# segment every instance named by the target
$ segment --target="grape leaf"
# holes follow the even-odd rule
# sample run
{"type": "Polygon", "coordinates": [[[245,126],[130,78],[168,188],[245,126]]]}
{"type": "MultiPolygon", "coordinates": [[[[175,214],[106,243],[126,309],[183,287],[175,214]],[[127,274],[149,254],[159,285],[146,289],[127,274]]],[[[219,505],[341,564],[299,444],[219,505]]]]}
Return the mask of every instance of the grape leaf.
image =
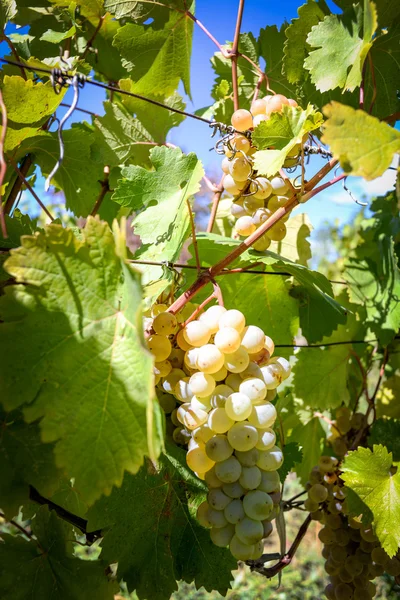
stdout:
{"type": "Polygon", "coordinates": [[[310,71],[312,81],[320,92],[334,89],[338,87],[352,91],[361,84],[363,64],[372,45],[373,37],[377,27],[377,18],[375,6],[372,2],[365,1],[363,10],[359,4],[351,6],[342,16],[334,15],[328,15],[318,24],[313,27],[306,40],[309,45],[317,49],[310,52],[304,63],[304,67],[310,71]]]}
{"type": "Polygon", "coordinates": [[[42,600],[46,599],[59,600],[83,600],[93,595],[98,600],[112,600],[119,586],[105,575],[107,565],[99,560],[82,560],[73,556],[71,550],[71,541],[74,537],[72,527],[63,522],[45,507],[40,507],[31,525],[35,538],[28,541],[19,535],[2,534],[2,543],[0,543],[0,594],[3,600],[42,600]]]}
{"type": "Polygon", "coordinates": [[[114,102],[104,102],[105,115],[94,120],[95,130],[95,142],[92,153],[95,152],[96,158],[98,154],[101,163],[113,166],[121,165],[127,162],[134,162],[137,164],[149,163],[149,149],[154,141],[151,135],[147,132],[138,119],[131,117],[124,107],[114,102]]]}
{"type": "Polygon", "coordinates": [[[17,12],[17,6],[15,0],[1,0],[0,5],[0,24],[1,32],[3,32],[5,26],[9,21],[13,19],[17,12]]]}
{"type": "Polygon", "coordinates": [[[142,0],[105,0],[104,4],[104,8],[114,15],[118,19],[130,18],[136,22],[142,22],[151,19],[156,23],[158,27],[164,24],[169,14],[169,10],[183,12],[194,9],[194,4],[193,0],[186,2],[183,0],[142,0]]]}
{"type": "Polygon", "coordinates": [[[8,286],[0,300],[0,312],[4,322],[0,326],[0,363],[2,371],[2,403],[7,411],[23,406],[25,419],[30,423],[39,418],[42,438],[45,443],[56,442],[55,455],[56,463],[74,482],[84,501],[91,503],[104,492],[110,492],[113,485],[121,485],[125,469],[134,473],[140,468],[145,453],[156,454],[157,436],[153,431],[152,421],[158,418],[153,412],[152,359],[144,347],[141,319],[141,288],[138,274],[131,270],[117,253],[122,244],[114,241],[108,225],[90,217],[79,239],[59,225],[50,225],[34,237],[22,237],[22,247],[14,251],[4,266],[20,285],[8,286]]]}
{"type": "Polygon", "coordinates": [[[113,39],[120,27],[120,23],[108,13],[106,13],[102,22],[102,25],[93,38],[93,34],[97,30],[98,24],[98,17],[88,19],[86,24],[85,33],[85,37],[87,41],[92,40],[91,45],[94,51],[87,54],[85,61],[91,64],[95,71],[101,74],[109,81],[117,81],[128,76],[128,71],[121,63],[121,56],[118,50],[112,44],[113,39]]]}
{"type": "Polygon", "coordinates": [[[294,384],[296,397],[302,399],[306,405],[312,408],[322,410],[333,409],[343,404],[349,404],[349,393],[347,389],[347,379],[349,359],[351,355],[347,345],[338,345],[324,348],[302,349],[297,354],[298,359],[294,368],[294,384]]]}
{"type": "MultiPolygon", "coordinates": [[[[37,220],[35,219],[31,220],[28,215],[23,215],[18,208],[13,211],[13,218],[5,214],[5,219],[8,237],[7,239],[0,237],[0,248],[17,248],[20,244],[20,236],[28,234],[33,234],[37,228],[37,220]]],[[[0,281],[4,281],[9,279],[9,275],[3,268],[3,264],[8,257],[8,253],[0,253],[0,281]]]]}
{"type": "Polygon", "coordinates": [[[208,591],[215,590],[224,595],[230,586],[231,570],[236,569],[236,562],[227,549],[218,548],[211,542],[208,531],[199,525],[195,517],[197,507],[204,499],[206,488],[186,466],[185,452],[174,445],[170,445],[167,453],[161,455],[158,465],[147,462],[136,476],[126,475],[121,488],[113,490],[109,497],[102,497],[89,511],[89,531],[107,527],[102,543],[102,559],[111,562],[118,562],[117,575],[125,581],[130,591],[136,590],[139,599],[167,600],[177,588],[176,580],[194,581],[197,588],[203,587],[208,591]]]}
{"type": "MultiPolygon", "coordinates": [[[[380,28],[389,26],[393,20],[397,18],[400,14],[400,6],[397,0],[374,0],[374,4],[376,5],[378,16],[378,23],[380,28]]],[[[343,10],[345,10],[352,6],[355,0],[335,0],[335,4],[336,4],[343,10]]]]}
{"type": "Polygon", "coordinates": [[[279,475],[281,483],[284,483],[288,474],[292,471],[296,464],[302,463],[303,451],[299,448],[299,444],[295,442],[290,442],[284,445],[283,450],[284,460],[282,466],[278,470],[279,475]]]}
{"type": "MultiPolygon", "coordinates": [[[[64,139],[65,155],[63,163],[52,180],[52,184],[64,192],[66,199],[66,207],[73,211],[76,216],[86,217],[92,210],[101,189],[99,181],[103,180],[103,167],[91,159],[91,148],[95,141],[94,130],[82,124],[74,124],[71,129],[64,131],[64,139]]],[[[33,154],[44,175],[49,175],[59,157],[59,144],[56,132],[28,138],[18,149],[19,156],[29,153],[33,154]]]]}
{"type": "Polygon", "coordinates": [[[381,122],[376,118],[369,115],[364,110],[356,110],[337,102],[333,102],[324,107],[324,113],[327,118],[324,124],[322,141],[329,146],[335,158],[339,160],[345,173],[357,176],[361,176],[368,180],[374,179],[384,173],[391,165],[394,155],[400,151],[400,132],[386,123],[381,122]]]}
{"type": "Polygon", "coordinates": [[[7,110],[7,115],[10,120],[16,123],[23,124],[32,124],[42,120],[55,112],[61,102],[66,91],[64,88],[59,95],[56,95],[50,82],[44,83],[34,83],[32,79],[25,80],[20,76],[11,76],[5,75],[2,84],[2,91],[3,97],[7,110]]]}
{"type": "MultiPolygon", "coordinates": [[[[186,118],[182,115],[167,110],[138,99],[126,96],[122,96],[122,103],[129,112],[136,116],[143,126],[150,134],[154,140],[160,144],[165,142],[167,135],[171,128],[176,127],[186,118]]],[[[186,106],[182,98],[178,93],[174,93],[173,95],[163,99],[162,103],[176,109],[184,110],[186,106]]],[[[135,85],[130,79],[122,79],[119,83],[119,87],[124,90],[134,92],[135,90],[135,85]]],[[[157,99],[153,96],[146,94],[149,99],[157,99]]]]}
{"type": "Polygon", "coordinates": [[[180,81],[182,81],[186,93],[190,96],[190,63],[193,29],[194,23],[189,17],[178,12],[171,11],[168,22],[162,29],[154,29],[152,25],[144,26],[128,23],[118,29],[113,42],[123,59],[122,64],[129,71],[131,79],[135,82],[135,93],[147,95],[151,94],[169,96],[175,91],[180,81]]]}
{"type": "Polygon", "coordinates": [[[20,412],[16,411],[9,413],[4,412],[0,406],[0,454],[2,467],[0,482],[0,506],[6,517],[10,519],[18,514],[20,506],[26,503],[29,497],[29,485],[33,485],[46,497],[51,496],[58,487],[62,472],[55,466],[53,452],[54,444],[42,444],[40,437],[40,430],[37,422],[29,424],[25,423],[20,412]]]}
{"type": "Polygon", "coordinates": [[[357,494],[354,504],[348,499],[350,513],[354,514],[353,507],[356,512],[358,508],[357,496],[373,513],[374,530],[383,548],[391,558],[396,553],[400,544],[400,472],[391,473],[392,455],[383,445],[374,445],[372,451],[367,448],[360,447],[355,451],[349,452],[341,468],[343,472],[341,476],[347,487],[357,494]]]}
{"type": "Polygon", "coordinates": [[[283,24],[280,30],[275,26],[268,26],[260,30],[260,34],[258,40],[260,56],[266,61],[266,70],[270,87],[276,92],[292,98],[296,97],[296,89],[294,85],[289,82],[283,73],[282,68],[284,57],[284,44],[286,40],[285,33],[287,24],[283,24]]]}
{"type": "Polygon", "coordinates": [[[69,30],[64,32],[60,32],[52,30],[48,30],[41,35],[39,39],[43,41],[49,42],[51,43],[58,44],[67,39],[73,37],[76,33],[76,27],[73,25],[69,30]]]}
{"type": "Polygon", "coordinates": [[[400,404],[398,400],[400,392],[400,376],[395,374],[387,379],[380,387],[377,393],[376,399],[377,415],[379,417],[387,417],[400,419],[400,404]]]}
{"type": "Polygon", "coordinates": [[[293,429],[292,433],[288,439],[288,443],[295,442],[299,445],[302,450],[302,461],[296,465],[296,472],[304,486],[308,480],[311,469],[317,464],[322,452],[326,435],[319,418],[314,417],[305,424],[301,423],[293,429]]]}
{"type": "Polygon", "coordinates": [[[304,77],[305,73],[303,64],[307,54],[306,39],[308,34],[313,26],[318,24],[325,16],[329,14],[329,10],[324,0],[308,0],[307,3],[297,8],[298,18],[292,20],[292,21],[285,31],[287,39],[284,46],[284,55],[283,69],[288,81],[292,84],[300,82],[304,77]]]}
{"type": "Polygon", "coordinates": [[[368,443],[371,447],[377,444],[381,444],[386,447],[388,451],[392,453],[394,461],[400,461],[400,420],[384,419],[377,419],[372,425],[369,434],[368,443]]]}
{"type": "Polygon", "coordinates": [[[252,134],[252,140],[258,149],[254,156],[254,161],[255,169],[261,174],[268,176],[275,175],[283,165],[286,158],[291,149],[302,141],[303,136],[309,132],[319,128],[323,124],[323,119],[321,113],[315,111],[314,107],[309,105],[305,111],[299,107],[294,107],[285,105],[280,113],[272,113],[269,119],[260,123],[254,130],[252,134]],[[266,149],[272,147],[275,149],[266,149]]]}

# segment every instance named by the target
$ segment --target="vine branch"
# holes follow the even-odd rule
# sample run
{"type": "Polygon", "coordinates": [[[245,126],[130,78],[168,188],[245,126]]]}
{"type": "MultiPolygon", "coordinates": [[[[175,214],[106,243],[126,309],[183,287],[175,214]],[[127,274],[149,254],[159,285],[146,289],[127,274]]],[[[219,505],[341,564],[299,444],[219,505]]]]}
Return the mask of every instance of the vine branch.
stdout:
{"type": "Polygon", "coordinates": [[[104,170],[104,180],[100,182],[101,184],[101,190],[93,208],[90,214],[91,216],[95,216],[98,212],[103,201],[106,195],[110,190],[109,185],[109,181],[110,167],[105,165],[104,170]]]}
{"type": "Polygon", "coordinates": [[[239,0],[239,4],[236,24],[233,45],[230,53],[232,64],[232,83],[233,91],[234,109],[235,111],[239,109],[239,102],[238,79],[237,65],[238,57],[238,51],[240,36],[240,32],[244,8],[245,0],[239,0]]]}
{"type": "Polygon", "coordinates": [[[50,219],[52,221],[54,221],[54,218],[45,205],[41,200],[27,180],[23,173],[14,162],[15,161],[10,160],[10,163],[14,170],[17,174],[20,180],[26,187],[36,201],[42,209],[50,219]]]}
{"type": "Polygon", "coordinates": [[[0,106],[2,118],[2,126],[0,140],[0,222],[2,233],[3,238],[7,240],[8,236],[7,229],[5,219],[5,213],[3,205],[3,201],[1,191],[6,174],[7,166],[4,155],[4,148],[8,122],[7,115],[7,110],[4,102],[3,97],[1,90],[0,91],[0,106]]]}

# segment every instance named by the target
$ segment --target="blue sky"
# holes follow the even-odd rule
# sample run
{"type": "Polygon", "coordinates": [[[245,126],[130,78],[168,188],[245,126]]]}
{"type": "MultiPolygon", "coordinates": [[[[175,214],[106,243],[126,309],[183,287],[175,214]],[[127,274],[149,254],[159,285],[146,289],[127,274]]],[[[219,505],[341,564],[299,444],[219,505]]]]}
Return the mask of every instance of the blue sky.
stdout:
{"type": "MultiPolygon", "coordinates": [[[[215,46],[196,25],[194,31],[191,75],[192,101],[186,97],[188,111],[192,111],[211,104],[210,90],[213,84],[214,75],[210,65],[210,59],[216,50],[215,46]]],[[[331,222],[338,220],[342,223],[352,219],[360,208],[345,191],[340,183],[314,198],[297,210],[299,212],[307,211],[315,228],[319,226],[325,221],[331,222]]],[[[184,152],[194,151],[202,161],[207,171],[212,174],[219,173],[220,156],[210,150],[214,142],[210,137],[210,130],[206,125],[187,118],[184,123],[170,133],[169,140],[182,148],[184,152]]],[[[303,2],[292,0],[281,2],[269,2],[257,0],[246,0],[242,27],[242,32],[251,31],[256,35],[264,26],[275,24],[279,26],[297,16],[297,8],[303,2]]],[[[221,43],[232,39],[236,21],[237,2],[232,0],[200,0],[197,4],[196,15],[221,43]]],[[[373,182],[366,182],[358,178],[348,178],[347,185],[359,200],[383,193],[393,185],[395,171],[389,171],[381,178],[373,182]]],[[[102,103],[104,96],[101,91],[87,85],[81,92],[79,106],[101,114],[103,112],[102,103]]],[[[325,162],[324,161],[314,156],[311,167],[313,173],[325,162]]],[[[69,123],[85,119],[83,113],[75,113],[69,123]]],[[[43,182],[39,180],[37,184],[41,192],[43,182]]],[[[335,10],[333,2],[327,2],[335,10]]],[[[3,43],[0,47],[4,54],[3,43]]],[[[71,97],[66,97],[67,103],[71,97]]]]}

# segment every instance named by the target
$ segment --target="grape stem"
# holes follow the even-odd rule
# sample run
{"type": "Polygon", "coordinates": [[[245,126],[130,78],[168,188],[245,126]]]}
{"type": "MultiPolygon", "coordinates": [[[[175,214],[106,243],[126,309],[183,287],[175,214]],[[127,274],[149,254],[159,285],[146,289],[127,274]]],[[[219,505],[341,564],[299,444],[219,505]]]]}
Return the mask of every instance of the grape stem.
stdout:
{"type": "Polygon", "coordinates": [[[272,578],[284,569],[292,562],[293,558],[305,535],[311,522],[311,516],[309,514],[301,526],[288,552],[273,566],[269,568],[265,568],[263,564],[259,561],[245,561],[250,567],[251,571],[255,571],[268,578],[272,578]]]}
{"type": "MultiPolygon", "coordinates": [[[[4,41],[8,46],[10,49],[12,54],[18,63],[21,63],[21,60],[17,51],[14,45],[10,39],[3,33],[0,37],[0,41],[4,41]]],[[[26,82],[27,78],[25,70],[22,65],[18,68],[20,69],[22,78],[23,78],[26,82]]]]}
{"type": "Polygon", "coordinates": [[[109,182],[110,166],[105,166],[103,171],[104,175],[104,180],[100,182],[101,184],[101,190],[93,208],[91,212],[91,216],[95,216],[97,213],[107,193],[110,191],[109,182]]]}
{"type": "Polygon", "coordinates": [[[197,272],[197,276],[199,277],[201,273],[201,265],[198,248],[195,225],[193,214],[189,199],[186,200],[189,216],[192,236],[192,240],[195,257],[196,266],[197,272]]]}
{"type": "Polygon", "coordinates": [[[232,69],[232,83],[233,91],[234,109],[235,111],[239,109],[239,102],[238,79],[237,63],[238,59],[238,51],[240,36],[240,32],[244,8],[245,0],[239,0],[239,4],[236,25],[235,30],[234,39],[230,53],[232,69]]]}

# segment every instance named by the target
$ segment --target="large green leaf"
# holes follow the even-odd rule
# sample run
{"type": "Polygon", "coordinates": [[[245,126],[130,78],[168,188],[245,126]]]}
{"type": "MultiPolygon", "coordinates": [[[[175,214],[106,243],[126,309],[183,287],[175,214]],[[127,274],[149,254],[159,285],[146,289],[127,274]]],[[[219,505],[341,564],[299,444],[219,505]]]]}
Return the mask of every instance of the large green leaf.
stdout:
{"type": "Polygon", "coordinates": [[[136,476],[126,475],[120,489],[113,490],[109,498],[102,497],[89,511],[89,530],[105,528],[101,557],[111,563],[118,562],[117,575],[125,581],[130,591],[135,590],[140,599],[168,600],[177,587],[176,580],[194,581],[197,588],[203,587],[208,591],[216,590],[224,595],[230,586],[231,570],[236,568],[236,562],[226,549],[217,548],[210,540],[209,531],[200,526],[195,517],[197,507],[204,499],[206,488],[186,466],[185,452],[172,444],[167,453],[162,455],[157,466],[148,461],[136,476]]]}
{"type": "Polygon", "coordinates": [[[301,463],[297,464],[296,468],[296,472],[304,486],[308,480],[311,470],[317,464],[322,453],[324,442],[326,435],[319,418],[314,417],[305,424],[301,423],[295,427],[287,442],[296,442],[300,447],[303,453],[301,463]]]}
{"type": "MultiPolygon", "coordinates": [[[[378,24],[380,28],[389,26],[400,14],[400,6],[397,0],[374,0],[378,15],[378,24]]],[[[354,0],[335,0],[335,4],[336,4],[343,10],[350,8],[354,4],[354,0]]]]}
{"type": "Polygon", "coordinates": [[[11,76],[5,75],[2,84],[2,92],[5,105],[6,105],[8,118],[12,121],[19,124],[32,124],[42,120],[55,112],[61,102],[66,91],[64,88],[59,95],[56,95],[50,82],[44,83],[34,83],[32,79],[25,80],[20,76],[11,76]]]}
{"type": "Polygon", "coordinates": [[[347,487],[356,493],[348,497],[348,507],[352,514],[359,514],[360,505],[364,503],[373,514],[374,530],[383,548],[390,557],[397,553],[400,543],[400,473],[392,471],[392,455],[383,445],[374,445],[372,450],[360,447],[355,451],[349,452],[341,468],[343,472],[342,477],[347,487]]]}
{"type": "Polygon", "coordinates": [[[135,93],[147,95],[151,94],[169,96],[175,91],[180,81],[182,81],[186,92],[190,97],[190,62],[194,21],[183,13],[171,11],[168,21],[162,29],[156,29],[151,25],[145,26],[128,23],[118,29],[113,42],[123,59],[122,64],[129,71],[131,79],[135,82],[135,93]]]}
{"type": "Polygon", "coordinates": [[[104,0],[104,8],[114,15],[118,19],[129,18],[136,22],[143,22],[151,19],[159,26],[163,25],[168,18],[170,10],[174,11],[183,12],[194,9],[194,0],[187,1],[183,0],[104,0]]]}
{"type": "Polygon", "coordinates": [[[312,81],[321,92],[334,89],[338,87],[352,91],[361,84],[363,64],[373,41],[373,37],[377,27],[377,18],[375,6],[372,2],[365,1],[363,10],[359,4],[352,6],[343,16],[333,15],[326,16],[323,21],[313,27],[307,37],[307,44],[317,49],[310,52],[304,63],[305,68],[310,71],[312,81]]]}
{"type": "Polygon", "coordinates": [[[104,76],[107,81],[115,81],[128,76],[128,72],[121,62],[121,56],[118,50],[112,44],[113,39],[120,27],[120,23],[110,14],[106,13],[100,29],[93,39],[94,32],[98,29],[98,17],[88,19],[85,24],[85,42],[92,40],[91,45],[94,51],[88,53],[85,60],[92,65],[96,72],[104,76]]]}
{"type": "Polygon", "coordinates": [[[386,123],[380,122],[376,117],[372,117],[362,110],[357,110],[337,102],[333,102],[324,108],[324,113],[328,120],[324,124],[322,141],[330,147],[334,157],[338,159],[345,173],[356,176],[361,176],[368,180],[374,179],[383,174],[391,165],[394,155],[400,151],[400,132],[386,123]]]}
{"type": "Polygon", "coordinates": [[[294,85],[290,83],[283,73],[284,48],[286,24],[283,24],[280,30],[274,25],[266,27],[260,30],[260,34],[258,40],[260,56],[266,61],[266,71],[271,89],[290,98],[296,97],[296,90],[294,85]]]}
{"type": "Polygon", "coordinates": [[[284,48],[284,54],[285,54],[283,66],[284,71],[288,80],[292,84],[300,82],[304,77],[305,73],[304,68],[304,61],[307,55],[306,38],[312,27],[318,24],[330,12],[324,0],[308,0],[307,3],[299,7],[297,11],[299,17],[294,19],[284,32],[287,38],[284,48]]]}
{"type": "Polygon", "coordinates": [[[140,468],[145,453],[156,454],[158,441],[154,429],[152,359],[144,347],[141,318],[141,289],[139,276],[127,266],[117,249],[124,246],[119,240],[116,247],[108,225],[90,217],[79,238],[58,225],[49,225],[43,233],[22,237],[22,247],[14,251],[4,266],[20,285],[8,286],[0,300],[0,312],[3,322],[0,327],[1,400],[6,410],[24,407],[25,420],[32,422],[39,418],[43,442],[55,442],[55,462],[69,477],[73,477],[83,499],[89,503],[122,482],[124,471],[136,472],[140,468]]]}
{"type": "Polygon", "coordinates": [[[71,542],[74,536],[72,528],[43,506],[38,511],[31,525],[35,538],[27,540],[19,535],[2,534],[2,543],[0,543],[0,593],[2,600],[51,600],[85,600],[92,596],[99,600],[112,600],[119,586],[106,576],[106,564],[99,560],[93,561],[82,560],[73,556],[71,549],[71,542]]]}
{"type": "Polygon", "coordinates": [[[372,446],[379,443],[383,445],[392,453],[394,461],[400,461],[400,420],[392,419],[377,419],[372,425],[368,439],[368,444],[372,446]]]}
{"type": "Polygon", "coordinates": [[[29,494],[29,485],[33,485],[46,497],[51,496],[58,486],[61,472],[55,465],[53,452],[54,444],[42,444],[40,437],[40,430],[37,422],[29,424],[25,423],[20,412],[16,411],[9,413],[4,412],[0,406],[0,454],[2,467],[0,481],[0,505],[6,516],[10,519],[18,514],[20,506],[28,502],[29,494]]]}
{"type": "Polygon", "coordinates": [[[255,161],[254,164],[257,171],[262,175],[271,176],[276,174],[282,167],[288,154],[292,148],[301,142],[304,135],[319,128],[322,124],[323,120],[321,113],[315,111],[314,107],[310,105],[303,111],[300,107],[284,106],[281,112],[277,113],[272,113],[269,119],[260,123],[255,129],[252,135],[252,140],[258,149],[254,157],[255,161]],[[275,149],[266,149],[271,147],[275,149]]]}
{"type": "MultiPolygon", "coordinates": [[[[32,234],[36,231],[37,227],[36,219],[32,221],[28,215],[23,215],[18,208],[13,211],[13,217],[5,216],[6,225],[8,237],[5,239],[0,235],[0,249],[3,248],[9,249],[18,247],[20,244],[20,239],[22,235],[27,235],[32,234]]],[[[5,252],[0,254],[0,280],[6,280],[10,278],[9,274],[3,269],[3,265],[8,256],[9,255],[5,252]]]]}

